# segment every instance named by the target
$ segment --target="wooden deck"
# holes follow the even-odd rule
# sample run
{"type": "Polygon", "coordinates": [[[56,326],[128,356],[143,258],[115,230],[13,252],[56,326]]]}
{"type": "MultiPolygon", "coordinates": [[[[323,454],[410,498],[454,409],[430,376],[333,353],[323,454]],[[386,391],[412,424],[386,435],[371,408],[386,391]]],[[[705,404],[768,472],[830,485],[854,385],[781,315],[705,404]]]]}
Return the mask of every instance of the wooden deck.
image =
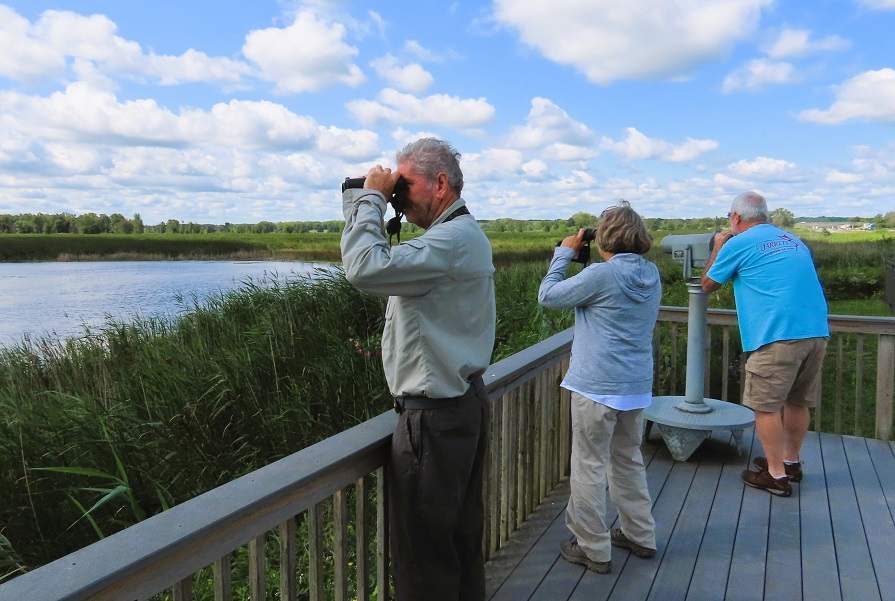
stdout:
{"type": "MultiPolygon", "coordinates": [[[[613,547],[611,575],[599,575],[561,559],[558,544],[570,536],[563,519],[568,496],[567,479],[548,497],[487,565],[489,599],[493,601],[550,600],[668,600],[745,601],[756,600],[895,600],[895,444],[877,440],[810,432],[803,449],[804,479],[787,499],[744,486],[739,475],[762,450],[752,430],[746,431],[739,455],[730,436],[713,435],[687,462],[674,462],[655,428],[643,446],[657,529],[658,551],[655,559],[644,560],[613,547]]],[[[610,505],[610,516],[616,517],[614,506],[610,505]]]]}

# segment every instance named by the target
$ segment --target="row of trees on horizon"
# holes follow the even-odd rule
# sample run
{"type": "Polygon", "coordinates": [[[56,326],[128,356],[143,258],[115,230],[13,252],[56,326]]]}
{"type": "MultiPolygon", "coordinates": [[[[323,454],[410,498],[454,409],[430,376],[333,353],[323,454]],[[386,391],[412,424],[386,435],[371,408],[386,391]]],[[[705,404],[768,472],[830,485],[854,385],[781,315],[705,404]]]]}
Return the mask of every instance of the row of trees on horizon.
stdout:
{"type": "MultiPolygon", "coordinates": [[[[130,219],[119,213],[109,215],[92,213],[77,215],[69,213],[45,214],[0,214],[0,234],[134,234],[153,233],[206,234],[223,233],[246,234],[340,232],[344,226],[344,220],[275,222],[263,221],[252,224],[202,224],[171,219],[154,225],[146,225],[138,212],[130,219]]],[[[571,228],[593,227],[598,218],[588,212],[579,212],[566,219],[544,220],[526,220],[507,218],[478,221],[485,232],[565,231],[571,228]]],[[[839,222],[872,223],[879,228],[895,228],[895,210],[871,218],[855,217],[795,217],[792,212],[784,208],[778,208],[771,212],[771,221],[782,227],[791,227],[797,222],[839,222]]],[[[727,226],[727,218],[706,217],[702,218],[644,218],[649,231],[664,231],[712,229],[727,226]]],[[[416,225],[404,224],[409,232],[417,231],[416,225]]]]}

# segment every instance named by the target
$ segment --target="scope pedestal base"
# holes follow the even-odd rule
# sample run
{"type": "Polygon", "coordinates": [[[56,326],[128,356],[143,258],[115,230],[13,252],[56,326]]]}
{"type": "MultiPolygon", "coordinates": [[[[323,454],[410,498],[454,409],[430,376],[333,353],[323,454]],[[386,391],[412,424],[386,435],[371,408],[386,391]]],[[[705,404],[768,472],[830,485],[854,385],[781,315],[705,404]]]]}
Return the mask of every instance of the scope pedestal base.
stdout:
{"type": "Polygon", "coordinates": [[[705,439],[709,437],[714,430],[730,430],[739,451],[744,429],[754,426],[755,420],[753,411],[745,406],[705,397],[704,401],[711,411],[699,413],[680,410],[677,406],[686,399],[681,396],[653,396],[652,405],[644,410],[645,419],[659,425],[660,432],[673,458],[678,461],[686,461],[705,439]]]}

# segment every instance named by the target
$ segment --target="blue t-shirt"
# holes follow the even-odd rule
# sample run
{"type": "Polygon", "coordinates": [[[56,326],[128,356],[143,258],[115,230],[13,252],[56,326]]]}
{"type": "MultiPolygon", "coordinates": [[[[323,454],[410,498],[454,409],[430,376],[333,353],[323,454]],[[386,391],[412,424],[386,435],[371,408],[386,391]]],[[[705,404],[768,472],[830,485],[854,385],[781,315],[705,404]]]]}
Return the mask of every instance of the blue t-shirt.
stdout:
{"type": "Polygon", "coordinates": [[[752,351],[771,342],[829,336],[826,299],[809,249],[802,241],[793,235],[770,224],[758,224],[733,237],[724,244],[706,275],[717,283],[724,284],[732,280],[737,310],[743,350],[752,351]]]}

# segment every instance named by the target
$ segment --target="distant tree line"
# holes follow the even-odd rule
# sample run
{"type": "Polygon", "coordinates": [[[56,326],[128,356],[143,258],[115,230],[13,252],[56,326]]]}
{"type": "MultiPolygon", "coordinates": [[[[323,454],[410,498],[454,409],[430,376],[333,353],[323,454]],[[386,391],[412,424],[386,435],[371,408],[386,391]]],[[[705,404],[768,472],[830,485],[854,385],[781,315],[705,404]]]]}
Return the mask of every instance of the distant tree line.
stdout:
{"type": "MultiPolygon", "coordinates": [[[[68,213],[48,214],[39,213],[14,215],[0,214],[0,234],[133,234],[156,233],[199,234],[228,233],[243,234],[341,232],[344,226],[343,220],[274,222],[264,221],[253,224],[202,224],[171,219],[154,225],[146,225],[138,212],[129,219],[119,213],[109,215],[92,213],[77,215],[68,213]]],[[[566,219],[542,220],[525,220],[506,218],[478,221],[485,232],[567,231],[573,229],[594,227],[599,217],[588,212],[579,212],[566,219]]],[[[786,208],[778,208],[771,212],[771,221],[782,227],[791,227],[797,222],[830,222],[834,221],[872,223],[879,228],[895,228],[895,210],[872,218],[796,217],[786,208]]],[[[645,218],[645,224],[650,231],[671,231],[708,230],[728,227],[727,217],[686,218],[645,218]]],[[[417,233],[420,228],[405,222],[403,232],[417,233]]]]}
{"type": "Polygon", "coordinates": [[[154,225],[145,225],[140,215],[136,213],[129,219],[118,213],[112,215],[89,213],[78,215],[68,213],[50,214],[29,214],[16,215],[0,214],[0,234],[109,234],[177,233],[181,234],[244,233],[281,233],[340,232],[344,226],[343,220],[279,222],[262,221],[254,224],[203,224],[190,222],[182,223],[174,218],[154,225]]]}

